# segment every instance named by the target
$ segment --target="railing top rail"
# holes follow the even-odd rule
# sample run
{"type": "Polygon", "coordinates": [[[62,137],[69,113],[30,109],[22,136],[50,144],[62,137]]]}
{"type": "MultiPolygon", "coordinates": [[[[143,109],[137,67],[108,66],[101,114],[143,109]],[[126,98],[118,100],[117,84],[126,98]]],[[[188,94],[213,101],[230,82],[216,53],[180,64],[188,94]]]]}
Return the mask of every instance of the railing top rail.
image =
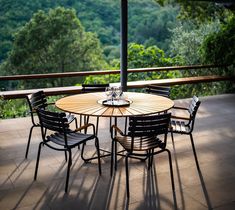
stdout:
{"type": "MultiPolygon", "coordinates": [[[[0,81],[13,80],[19,80],[36,79],[55,78],[71,77],[80,76],[98,75],[115,74],[119,74],[121,70],[102,70],[100,71],[93,71],[73,72],[58,73],[40,74],[21,75],[1,76],[0,77],[0,81]]],[[[162,67],[144,68],[132,69],[128,69],[128,73],[148,72],[155,71],[169,71],[182,70],[201,69],[210,68],[223,67],[227,67],[227,65],[195,65],[191,66],[178,66],[162,67]]]]}

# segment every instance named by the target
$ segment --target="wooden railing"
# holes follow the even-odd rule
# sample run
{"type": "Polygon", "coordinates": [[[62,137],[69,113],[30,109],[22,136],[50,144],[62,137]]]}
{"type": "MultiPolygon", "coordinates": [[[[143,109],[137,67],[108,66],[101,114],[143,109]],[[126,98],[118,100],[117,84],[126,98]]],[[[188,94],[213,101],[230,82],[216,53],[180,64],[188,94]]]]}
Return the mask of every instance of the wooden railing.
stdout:
{"type": "MultiPolygon", "coordinates": [[[[198,83],[206,82],[223,81],[235,81],[234,76],[230,76],[218,75],[214,74],[212,75],[198,76],[190,77],[165,79],[141,81],[131,81],[127,83],[127,88],[142,88],[150,84],[165,85],[169,86],[176,85],[198,83]]],[[[56,73],[44,74],[18,75],[8,76],[0,76],[0,81],[19,80],[26,80],[31,79],[29,80],[41,79],[54,78],[75,77],[79,77],[95,75],[103,75],[120,74],[120,70],[107,70],[105,71],[99,71],[77,72],[56,73]]],[[[43,89],[47,95],[54,95],[73,94],[81,92],[81,86],[70,86],[68,87],[61,87],[45,88],[35,89],[19,90],[1,91],[0,96],[6,99],[10,99],[23,98],[29,94],[43,89]]],[[[224,68],[228,68],[228,66],[222,65],[196,65],[192,66],[180,66],[166,67],[146,68],[132,69],[128,69],[128,73],[154,72],[167,71],[174,71],[178,70],[180,71],[185,70],[189,71],[193,70],[210,69],[224,68]]],[[[110,85],[117,85],[117,83],[114,83],[110,85]]]]}

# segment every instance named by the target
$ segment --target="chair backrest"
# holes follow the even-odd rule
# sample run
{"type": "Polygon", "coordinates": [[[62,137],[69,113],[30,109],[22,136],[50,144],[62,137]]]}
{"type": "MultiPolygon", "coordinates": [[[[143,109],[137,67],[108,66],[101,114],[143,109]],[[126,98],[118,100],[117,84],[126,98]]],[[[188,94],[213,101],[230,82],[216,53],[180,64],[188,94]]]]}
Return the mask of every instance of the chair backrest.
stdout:
{"type": "MultiPolygon", "coordinates": [[[[128,132],[128,136],[131,136],[133,140],[134,138],[135,137],[150,138],[155,137],[159,135],[165,135],[164,138],[164,143],[166,144],[167,135],[170,121],[171,113],[167,113],[165,114],[160,114],[148,116],[134,116],[129,118],[129,125],[128,132]]],[[[132,142],[132,149],[134,144],[134,139],[132,142]]]]}
{"type": "Polygon", "coordinates": [[[197,96],[193,96],[193,97],[190,104],[189,103],[188,111],[190,115],[190,120],[189,122],[191,132],[193,129],[196,116],[198,109],[201,103],[201,102],[197,96]]]}
{"type": "Polygon", "coordinates": [[[165,86],[150,85],[146,86],[146,92],[149,93],[162,96],[169,98],[170,96],[170,87],[166,86],[165,86]]]}
{"type": "Polygon", "coordinates": [[[48,106],[46,97],[44,92],[43,91],[39,91],[37,92],[26,96],[26,98],[30,109],[31,119],[33,124],[35,124],[34,118],[34,114],[38,108],[43,109],[44,109],[48,106]]]}
{"type": "Polygon", "coordinates": [[[110,86],[108,85],[110,84],[82,84],[82,93],[86,93],[95,92],[105,91],[105,88],[110,86]]]}
{"type": "MultiPolygon", "coordinates": [[[[66,117],[66,114],[62,112],[62,113],[53,112],[38,108],[37,110],[37,114],[38,114],[41,127],[41,129],[43,140],[47,140],[45,138],[45,130],[49,130],[61,133],[64,133],[65,141],[67,142],[66,136],[66,132],[69,131],[69,127],[68,120],[66,117]]],[[[66,144],[67,146],[67,143],[66,144]]]]}

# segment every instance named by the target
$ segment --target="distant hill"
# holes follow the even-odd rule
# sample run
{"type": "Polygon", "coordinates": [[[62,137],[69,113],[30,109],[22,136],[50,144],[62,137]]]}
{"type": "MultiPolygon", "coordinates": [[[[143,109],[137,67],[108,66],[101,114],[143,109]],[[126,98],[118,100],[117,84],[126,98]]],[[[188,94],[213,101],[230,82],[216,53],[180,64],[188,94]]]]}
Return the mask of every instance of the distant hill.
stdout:
{"type": "MultiPolygon", "coordinates": [[[[120,0],[52,0],[0,0],[0,64],[7,56],[7,54],[11,49],[14,33],[31,18],[33,14],[39,10],[46,10],[60,6],[68,8],[74,8],[76,11],[78,16],[86,31],[96,32],[105,49],[118,47],[120,38],[120,0]]],[[[174,26],[176,18],[179,9],[170,7],[162,8],[153,0],[129,0],[129,42],[134,42],[142,44],[157,44],[160,48],[167,49],[168,47],[168,41],[170,34],[168,29],[174,26]]]]}

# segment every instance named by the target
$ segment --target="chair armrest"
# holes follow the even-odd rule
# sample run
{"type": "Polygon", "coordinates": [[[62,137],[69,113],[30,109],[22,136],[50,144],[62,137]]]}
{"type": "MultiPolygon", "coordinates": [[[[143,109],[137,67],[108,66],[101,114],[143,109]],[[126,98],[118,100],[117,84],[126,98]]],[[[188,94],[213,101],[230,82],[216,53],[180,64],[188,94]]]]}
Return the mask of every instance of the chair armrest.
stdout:
{"type": "Polygon", "coordinates": [[[188,116],[189,112],[188,114],[188,108],[183,107],[179,106],[175,106],[171,108],[173,109],[172,110],[173,112],[171,116],[171,120],[172,118],[174,119],[189,120],[190,120],[190,116],[188,116]],[[177,113],[176,109],[177,110],[181,110],[181,113],[177,113]],[[187,111],[187,116],[186,114],[187,111]],[[175,112],[174,110],[175,108],[175,112]]]}
{"type": "Polygon", "coordinates": [[[171,118],[172,120],[172,118],[175,119],[188,120],[190,120],[190,117],[185,117],[181,116],[183,117],[179,116],[176,116],[172,115],[171,118]]]}
{"type": "Polygon", "coordinates": [[[172,109],[177,109],[184,110],[188,110],[188,108],[176,106],[173,106],[172,109]]]}
{"type": "Polygon", "coordinates": [[[55,105],[55,102],[49,102],[51,103],[47,103],[47,105],[55,105]]]}
{"type": "Polygon", "coordinates": [[[89,123],[87,124],[86,124],[80,127],[75,129],[74,132],[81,132],[79,131],[84,130],[88,128],[88,127],[92,127],[93,129],[93,133],[95,136],[95,126],[93,124],[89,123]]]}
{"type": "Polygon", "coordinates": [[[112,125],[110,129],[111,135],[112,140],[114,137],[114,132],[118,132],[120,135],[124,136],[124,133],[121,131],[122,130],[115,125],[112,125]]]}

